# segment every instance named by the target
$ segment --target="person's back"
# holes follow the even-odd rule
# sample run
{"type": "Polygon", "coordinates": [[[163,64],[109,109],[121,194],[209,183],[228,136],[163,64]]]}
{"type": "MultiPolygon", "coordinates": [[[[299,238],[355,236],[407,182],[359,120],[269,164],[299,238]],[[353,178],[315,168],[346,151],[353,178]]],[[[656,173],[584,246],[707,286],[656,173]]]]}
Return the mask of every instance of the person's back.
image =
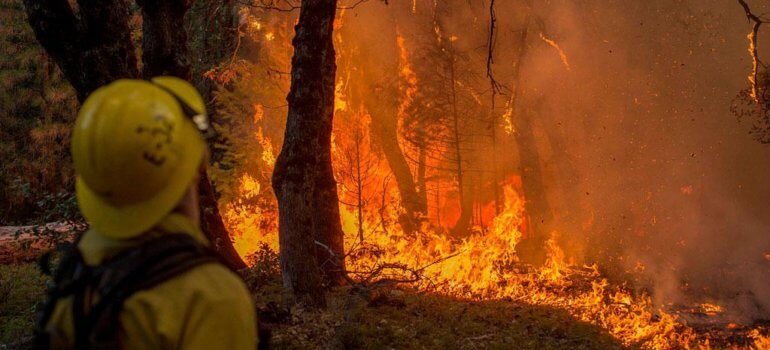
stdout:
{"type": "Polygon", "coordinates": [[[161,77],[151,81],[121,80],[99,89],[84,103],[74,129],[72,147],[76,171],[78,203],[91,228],[77,243],[77,247],[64,257],[57,272],[56,285],[49,293],[50,299],[41,316],[36,337],[36,347],[46,349],[103,349],[119,347],[125,349],[255,349],[257,344],[255,311],[249,293],[239,277],[218,261],[207,240],[198,227],[197,174],[205,162],[206,146],[196,126],[207,126],[202,99],[189,84],[177,78],[161,77]]]}

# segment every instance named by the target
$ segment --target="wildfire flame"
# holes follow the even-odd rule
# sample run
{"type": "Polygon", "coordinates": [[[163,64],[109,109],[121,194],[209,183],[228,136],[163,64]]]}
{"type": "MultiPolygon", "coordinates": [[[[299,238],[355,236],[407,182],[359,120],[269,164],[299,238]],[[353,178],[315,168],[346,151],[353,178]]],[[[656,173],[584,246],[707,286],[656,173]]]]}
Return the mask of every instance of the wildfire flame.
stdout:
{"type": "Polygon", "coordinates": [[[705,314],[713,316],[719,314],[720,314],[724,311],[722,307],[722,306],[716,304],[708,303],[704,303],[700,305],[701,312],[705,314]]]}
{"type": "Polygon", "coordinates": [[[409,59],[409,54],[405,44],[405,40],[402,35],[397,35],[397,43],[399,50],[399,62],[401,67],[400,76],[405,83],[404,96],[399,106],[399,114],[403,114],[405,110],[413,100],[414,96],[417,91],[418,78],[411,66],[409,59]]]}
{"type": "Polygon", "coordinates": [[[556,49],[562,62],[567,70],[570,70],[571,68],[569,63],[568,58],[565,52],[560,46],[558,43],[553,40],[548,38],[541,32],[539,35],[541,39],[542,40],[549,45],[555,49],[556,49]]]}
{"type": "Polygon", "coordinates": [[[752,70],[748,78],[751,87],[750,94],[751,98],[756,102],[759,103],[759,89],[757,80],[759,67],[759,59],[757,56],[757,49],[756,45],[757,37],[757,31],[751,31],[747,36],[749,43],[748,51],[752,60],[752,70]]]}
{"type": "MultiPolygon", "coordinates": [[[[516,181],[507,181],[503,189],[503,209],[486,226],[474,228],[469,236],[459,239],[451,236],[435,222],[441,220],[440,208],[431,209],[437,212],[432,223],[427,218],[416,232],[405,233],[399,224],[398,189],[391,179],[391,170],[369,146],[369,113],[348,96],[352,66],[338,63],[339,68],[335,90],[335,122],[333,140],[333,159],[340,197],[340,211],[347,255],[347,270],[352,277],[365,276],[373,271],[379,271],[381,278],[408,281],[420,291],[439,293],[467,300],[509,300],[564,309],[577,319],[599,326],[626,345],[660,349],[683,348],[711,348],[708,340],[699,340],[694,330],[684,324],[673,314],[661,309],[645,294],[636,294],[603,278],[597,265],[582,266],[569,262],[559,243],[559,232],[554,232],[546,243],[548,260],[541,268],[521,263],[516,248],[522,240],[526,220],[525,199],[517,189],[516,181]],[[368,175],[361,175],[361,164],[368,168],[368,175]],[[359,177],[341,176],[358,170],[359,177]],[[361,176],[370,176],[365,182],[361,176]]],[[[219,203],[224,220],[233,237],[236,250],[245,258],[263,246],[278,251],[277,213],[274,205],[253,205],[270,192],[269,183],[245,173],[237,181],[238,198],[219,203]]],[[[399,119],[414,100],[419,82],[413,67],[405,39],[399,34],[396,40],[399,55],[400,101],[398,111],[399,119]]],[[[275,162],[273,144],[261,128],[256,128],[255,139],[262,148],[261,154],[254,154],[270,171],[275,162]]],[[[570,69],[567,55],[557,43],[541,33],[539,38],[558,51],[563,66],[570,69]]],[[[750,335],[754,348],[770,348],[768,337],[755,330],[750,335]]],[[[505,132],[514,133],[513,107],[510,101],[503,119],[505,132]]],[[[720,305],[704,303],[699,308],[705,314],[714,315],[724,312],[720,305]]],[[[263,122],[263,106],[255,105],[254,124],[263,122]]],[[[458,203],[445,190],[436,203],[458,203]]],[[[593,210],[582,226],[586,231],[593,226],[593,210]]],[[[444,38],[440,27],[434,23],[436,38],[440,43],[444,38]]],[[[343,46],[340,34],[335,36],[336,46],[343,46]]],[[[693,192],[690,185],[681,189],[685,195],[693,192]]],[[[339,17],[335,22],[335,30],[344,24],[339,17]]],[[[458,37],[450,36],[446,40],[455,41],[458,37]]],[[[257,29],[263,29],[263,24],[256,23],[257,29]]]]}
{"type": "MultiPolygon", "coordinates": [[[[424,277],[414,285],[425,291],[442,293],[464,299],[511,299],[526,303],[559,307],[567,310],[580,320],[601,326],[627,345],[642,344],[651,348],[670,348],[694,342],[695,336],[691,329],[677,322],[676,316],[655,308],[648,296],[637,297],[622,289],[610,286],[609,282],[600,276],[596,266],[577,266],[567,264],[554,236],[547,242],[549,261],[541,268],[517,266],[516,246],[522,238],[521,228],[524,221],[524,200],[510,184],[504,188],[505,199],[504,209],[492,222],[488,229],[459,241],[434,230],[426,230],[413,235],[406,234],[393,224],[384,230],[374,227],[382,224],[367,219],[365,242],[359,242],[356,229],[358,217],[348,206],[340,205],[347,248],[350,255],[347,270],[362,273],[387,266],[407,266],[419,271],[424,277]],[[576,274],[591,281],[582,285],[568,276],[576,274]]],[[[277,232],[255,230],[255,222],[260,213],[245,213],[229,210],[224,213],[231,230],[235,232],[236,249],[245,256],[263,244],[277,248],[277,232]]],[[[241,181],[241,189],[245,197],[260,189],[250,177],[243,177],[241,181]]],[[[396,279],[409,279],[408,272],[397,268],[382,270],[385,277],[396,279]]]]}

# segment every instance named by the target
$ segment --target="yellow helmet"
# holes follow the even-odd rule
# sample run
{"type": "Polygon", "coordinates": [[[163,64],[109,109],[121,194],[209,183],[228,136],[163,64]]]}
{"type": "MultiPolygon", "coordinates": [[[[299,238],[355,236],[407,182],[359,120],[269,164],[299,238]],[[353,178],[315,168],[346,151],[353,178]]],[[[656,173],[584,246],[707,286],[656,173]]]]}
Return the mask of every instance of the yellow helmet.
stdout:
{"type": "Polygon", "coordinates": [[[207,128],[204,101],[193,86],[181,79],[170,77],[158,77],[150,81],[136,80],[118,80],[97,90],[88,97],[81,108],[73,130],[71,147],[76,175],[76,193],[82,214],[96,231],[109,238],[124,239],[135,237],[153,227],[180,202],[194,179],[205,154],[206,145],[196,125],[207,128]]]}

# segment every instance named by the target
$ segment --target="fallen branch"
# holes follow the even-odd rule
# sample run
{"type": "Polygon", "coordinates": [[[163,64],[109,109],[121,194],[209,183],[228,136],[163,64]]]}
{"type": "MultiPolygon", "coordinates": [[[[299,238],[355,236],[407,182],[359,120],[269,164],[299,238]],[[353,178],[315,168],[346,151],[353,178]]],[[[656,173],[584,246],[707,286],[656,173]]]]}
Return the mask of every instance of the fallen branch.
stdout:
{"type": "Polygon", "coordinates": [[[370,295],[371,291],[379,288],[401,284],[407,284],[419,282],[426,278],[424,271],[429,267],[447,260],[464,253],[462,251],[440,258],[421,267],[417,268],[413,268],[401,263],[379,263],[370,270],[364,271],[353,271],[345,269],[339,262],[340,260],[328,245],[315,240],[315,244],[325,249],[329,254],[330,258],[323,262],[321,265],[331,263],[338,267],[343,271],[342,276],[350,286],[361,294],[370,295]],[[351,277],[352,274],[356,278],[351,277]]]}

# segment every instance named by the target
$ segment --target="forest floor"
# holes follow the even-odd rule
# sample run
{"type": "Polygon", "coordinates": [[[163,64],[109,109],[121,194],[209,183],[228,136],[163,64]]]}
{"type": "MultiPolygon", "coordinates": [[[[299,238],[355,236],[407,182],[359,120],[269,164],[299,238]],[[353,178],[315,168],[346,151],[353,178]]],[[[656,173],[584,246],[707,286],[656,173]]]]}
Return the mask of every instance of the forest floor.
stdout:
{"type": "MultiPolygon", "coordinates": [[[[409,288],[380,287],[375,289],[346,287],[338,288],[328,293],[326,309],[321,311],[304,309],[288,302],[281,286],[276,254],[263,251],[261,255],[251,257],[252,268],[243,271],[243,277],[252,293],[258,310],[261,332],[268,338],[273,349],[630,349],[602,328],[576,319],[566,310],[540,305],[531,305],[513,301],[468,301],[440,295],[423,293],[409,288]]],[[[40,273],[36,263],[0,264],[0,349],[27,349],[30,342],[37,309],[43,301],[45,288],[48,278],[40,273]]],[[[745,342],[745,334],[717,334],[712,337],[734,344],[745,342]]],[[[707,335],[710,330],[700,330],[700,335],[707,335]]],[[[711,346],[723,348],[718,341],[711,346]]]]}
{"type": "MultiPolygon", "coordinates": [[[[262,274],[252,275],[246,277],[254,291],[256,304],[260,307],[260,321],[263,328],[269,329],[271,347],[275,349],[621,349],[620,343],[598,327],[576,320],[562,310],[503,301],[475,302],[461,301],[447,297],[421,294],[407,289],[384,289],[365,295],[345,287],[329,294],[327,311],[311,311],[300,308],[289,309],[282,306],[280,287],[274,277],[262,274]]],[[[21,349],[30,340],[36,307],[43,300],[46,277],[39,273],[34,263],[0,265],[0,349],[21,349]]]]}
{"type": "Polygon", "coordinates": [[[329,296],[329,309],[322,311],[294,310],[288,318],[277,324],[267,324],[273,328],[271,342],[275,348],[284,349],[526,349],[622,349],[621,344],[600,328],[574,319],[566,311],[546,307],[525,305],[514,302],[500,301],[470,302],[442,296],[422,294],[407,290],[391,289],[371,299],[364,298],[347,290],[339,290],[329,296]]]}

